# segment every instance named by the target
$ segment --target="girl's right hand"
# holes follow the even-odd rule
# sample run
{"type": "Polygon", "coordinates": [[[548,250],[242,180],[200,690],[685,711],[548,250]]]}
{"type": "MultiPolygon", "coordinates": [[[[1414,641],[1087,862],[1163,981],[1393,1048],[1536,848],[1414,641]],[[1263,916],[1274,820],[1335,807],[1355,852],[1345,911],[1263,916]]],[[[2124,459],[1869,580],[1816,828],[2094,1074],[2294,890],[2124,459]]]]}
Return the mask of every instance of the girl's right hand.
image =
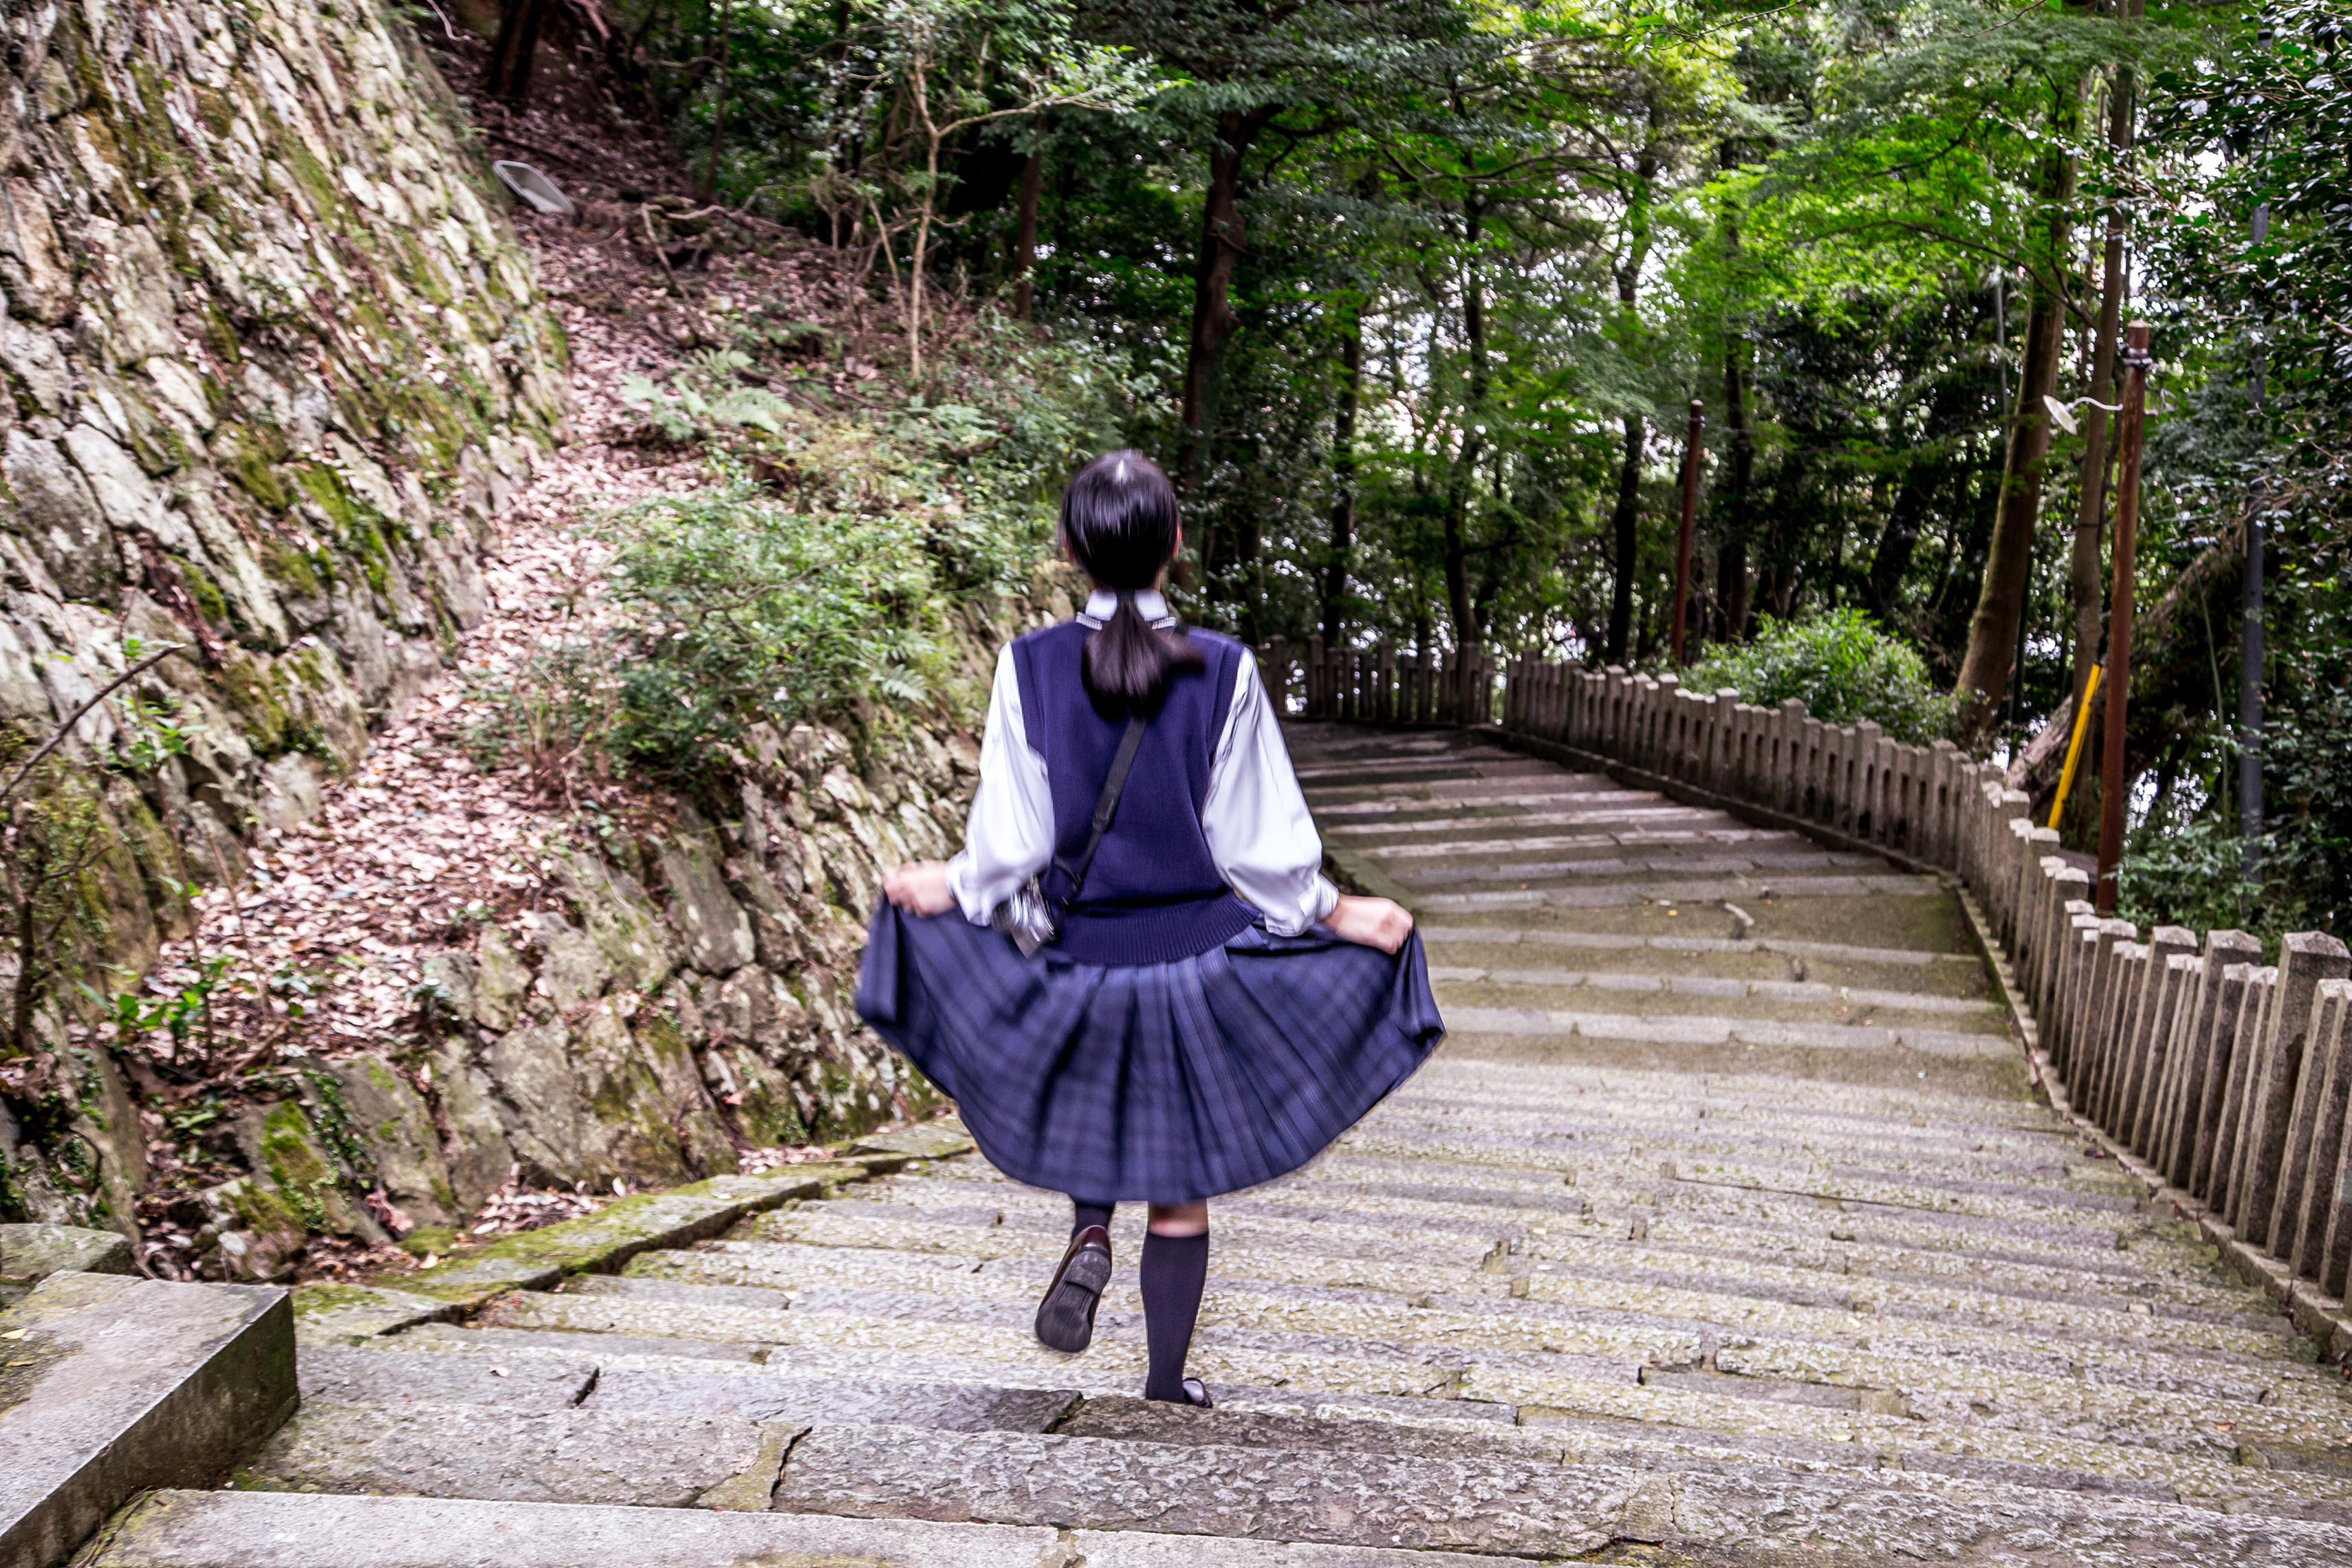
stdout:
{"type": "Polygon", "coordinates": [[[956,900],[947,881],[947,862],[935,860],[903,864],[885,872],[882,884],[885,896],[901,910],[923,917],[936,916],[956,907],[956,900]]]}
{"type": "Polygon", "coordinates": [[[1323,923],[1333,934],[1349,942],[1376,948],[1391,955],[1401,949],[1413,929],[1413,917],[1401,906],[1389,899],[1342,894],[1323,923]]]}

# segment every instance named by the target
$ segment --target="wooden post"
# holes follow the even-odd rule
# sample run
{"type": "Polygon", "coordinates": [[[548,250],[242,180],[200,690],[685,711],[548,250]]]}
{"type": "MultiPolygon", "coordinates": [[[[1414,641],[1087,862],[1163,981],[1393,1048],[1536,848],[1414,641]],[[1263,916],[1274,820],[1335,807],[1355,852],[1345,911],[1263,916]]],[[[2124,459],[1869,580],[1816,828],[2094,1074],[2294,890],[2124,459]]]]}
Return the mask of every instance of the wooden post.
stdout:
{"type": "Polygon", "coordinates": [[[1682,474],[1682,511],[1676,559],[1675,590],[1672,616],[1671,650],[1673,661],[1677,668],[1686,665],[1686,626],[1689,606],[1696,512],[1704,426],[1703,402],[1694,398],[1690,404],[1687,438],[1682,474]]]}
{"type": "Polygon", "coordinates": [[[2105,677],[2106,697],[2096,907],[2103,915],[2113,913],[2117,899],[2117,873],[2123,846],[2126,770],[2125,750],[2129,689],[2136,547],[2150,337],[2149,323],[2136,321],[2127,328],[2126,380],[2119,425],[2119,465],[2113,550],[2113,580],[2105,677]]]}

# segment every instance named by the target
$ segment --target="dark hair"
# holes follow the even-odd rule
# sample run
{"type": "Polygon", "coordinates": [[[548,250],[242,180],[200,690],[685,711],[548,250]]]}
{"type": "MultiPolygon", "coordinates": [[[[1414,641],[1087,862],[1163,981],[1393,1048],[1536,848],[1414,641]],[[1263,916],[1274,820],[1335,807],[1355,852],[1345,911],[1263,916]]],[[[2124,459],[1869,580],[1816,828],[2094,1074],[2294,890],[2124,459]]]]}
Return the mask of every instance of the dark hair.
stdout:
{"type": "Polygon", "coordinates": [[[1201,668],[1204,658],[1181,632],[1155,631],[1136,609],[1134,594],[1150,587],[1177,550],[1181,519],[1177,498],[1163,470],[1139,452],[1123,449],[1101,455],[1073,477],[1061,505],[1061,534],[1074,560],[1097,585],[1119,596],[1111,616],[1088,637],[1082,662],[1082,676],[1090,700],[1108,718],[1125,712],[1149,713],[1158,707],[1171,672],[1180,668],[1201,668]]]}

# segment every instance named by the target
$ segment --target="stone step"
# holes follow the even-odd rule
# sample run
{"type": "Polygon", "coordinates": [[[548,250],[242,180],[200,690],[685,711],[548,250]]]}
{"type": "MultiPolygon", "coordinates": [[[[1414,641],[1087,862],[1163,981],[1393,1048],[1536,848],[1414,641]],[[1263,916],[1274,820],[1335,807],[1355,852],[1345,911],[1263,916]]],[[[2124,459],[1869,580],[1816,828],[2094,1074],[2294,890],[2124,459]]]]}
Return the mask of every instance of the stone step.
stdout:
{"type": "Polygon", "coordinates": [[[354,1493],[383,1493],[508,1501],[592,1503],[661,1509],[685,1507],[761,1464],[764,1451],[779,1462],[790,1433],[763,1438],[762,1426],[740,1415],[656,1410],[530,1409],[468,1404],[338,1404],[308,1402],[236,1475],[240,1489],[354,1493]]]}
{"type": "MultiPolygon", "coordinates": [[[[2197,1364],[2137,1346],[2114,1351],[2082,1344],[2054,1357],[2027,1338],[1981,1331],[1924,1335],[1916,1325],[1871,1324],[1846,1314],[1751,1302],[1737,1316],[1705,1297],[1658,1300],[1598,1312],[1498,1302],[1413,1308],[1314,1295],[1272,1296],[1223,1288],[1205,1304],[1194,1364],[1231,1382],[1287,1382],[1343,1392],[1428,1393],[1474,1368],[1527,1364],[1584,1380],[1624,1381],[1635,1368],[1696,1364],[1705,1354],[1722,1371],[1742,1374],[1723,1390],[1744,1395],[1741,1379],[1796,1385],[1902,1389],[1916,1415],[1935,1405],[1966,1421],[1969,1402],[1994,1403],[2030,1430],[2127,1432],[2156,1411],[2280,1439],[2309,1428],[2331,1438],[2346,1426],[2346,1401],[2332,1385],[2279,1376],[2284,1368],[2197,1364]],[[1670,1319],[1675,1310],[1714,1320],[1712,1326],[1670,1319]]],[[[650,1280],[589,1279],[561,1298],[515,1297],[494,1310],[498,1321],[532,1327],[629,1331],[653,1321],[773,1344],[852,1344],[1051,1364],[1057,1360],[1027,1337],[1034,1287],[1008,1300],[954,1299],[838,1286],[803,1289],[789,1312],[744,1301],[761,1293],[650,1280]]],[[[1140,1315],[1116,1306],[1098,1320],[1094,1366],[1139,1371],[1140,1315]]]]}
{"type": "Polygon", "coordinates": [[[597,1383],[599,1366],[592,1353],[569,1361],[553,1358],[518,1359],[512,1365],[452,1358],[427,1358],[379,1348],[351,1348],[310,1343],[299,1348],[296,1369],[303,1405],[476,1405],[530,1410],[561,1410],[577,1406],[597,1383]]]}
{"type": "MultiPolygon", "coordinates": [[[[1423,1234],[1370,1228],[1349,1235],[1347,1227],[1238,1218],[1219,1227],[1227,1243],[1241,1251],[1283,1254],[1280,1279],[1347,1285],[1371,1277],[1407,1278],[1415,1270],[1475,1271],[1501,1255],[1501,1245],[1428,1240],[1423,1234]]],[[[1067,1227],[959,1225],[923,1219],[898,1219],[882,1212],[901,1206],[877,1204],[840,1213],[848,1205],[813,1205],[738,1226],[733,1235],[740,1239],[803,1242],[828,1247],[866,1247],[895,1250],[1058,1259],[1067,1244],[1067,1227]]]]}
{"type": "Polygon", "coordinates": [[[1700,1014],[1657,1013],[1447,1005],[1444,1007],[1451,1038],[1520,1036],[1561,1042],[1573,1049],[1579,1042],[1642,1042],[1670,1046],[1742,1046],[1848,1052],[1904,1050],[1936,1057],[1976,1057],[2003,1060],[2017,1058],[2018,1049],[2006,1035],[1957,1030],[1946,1023],[1850,1025],[1822,1023],[1790,1023],[1700,1014]]]}
{"type": "Polygon", "coordinates": [[[2352,1532],[2328,1524],[2218,1513],[2136,1498],[2084,1497],[1907,1471],[1885,1479],[1852,1474],[1808,1475],[1764,1465],[1663,1472],[1489,1458],[1469,1458],[994,1433],[961,1436],[881,1428],[815,1426],[795,1444],[776,1492],[776,1506],[877,1518],[964,1521],[1336,1542],[1411,1549],[1465,1549],[1512,1556],[1581,1556],[1629,1540],[1704,1551],[1727,1563],[1759,1546],[1802,1542],[1805,1562],[1868,1563],[1951,1558],[1963,1544],[1992,1540],[2041,1563],[2105,1563],[2158,1551],[2179,1561],[2332,1562],[2352,1544],[2352,1532]]]}
{"type": "MultiPolygon", "coordinates": [[[[1433,912],[1526,910],[1542,909],[1597,910],[1651,904],[1704,905],[1760,900],[1768,895],[1786,900],[1853,899],[1873,894],[1919,897],[1938,896],[1942,889],[1928,879],[1895,875],[1862,875],[1777,876],[1769,879],[1655,879],[1616,885],[1524,886],[1509,890],[1429,893],[1417,896],[1419,908],[1433,912]]],[[[1519,879],[1528,885],[1541,881],[1540,877],[1519,879]]]]}
{"type": "MultiPolygon", "coordinates": [[[[521,1291],[498,1300],[482,1315],[486,1326],[643,1335],[658,1325],[673,1325],[698,1336],[772,1346],[865,1348],[984,1360],[1033,1367],[1059,1367],[1069,1360],[1035,1342],[1028,1324],[1033,1311],[1021,1304],[906,1297],[877,1304],[884,1311],[809,1311],[646,1299],[607,1293],[548,1295],[521,1291]],[[933,1303],[934,1316],[899,1315],[933,1303]]],[[[1451,1392],[1474,1359],[1471,1352],[1438,1344],[1402,1344],[1349,1335],[1209,1324],[1199,1333],[1189,1365],[1195,1376],[1233,1384],[1299,1386],[1323,1392],[1433,1397],[1451,1392]]],[[[1598,1347],[1627,1337],[1564,1326],[1551,1336],[1559,1343],[1592,1349],[1499,1349],[1478,1353],[1591,1381],[1637,1383],[1638,1357],[1627,1351],[1612,1355],[1598,1347]]],[[[1093,1371],[1140,1376],[1145,1365],[1142,1325],[1114,1321],[1101,1326],[1084,1363],[1093,1371]]]]}
{"type": "Polygon", "coordinates": [[[1695,998],[1717,1003],[1733,999],[1853,1011],[1883,1010],[1984,1017],[2005,1028],[2008,1015],[1989,1000],[1784,980],[1752,980],[1700,975],[1534,968],[1483,968],[1462,965],[1431,965],[1432,982],[1461,987],[1536,988],[1553,993],[1580,992],[1695,998]]]}
{"type": "Polygon", "coordinates": [[[83,1568],[713,1568],[719,1564],[855,1564],[861,1568],[1060,1568],[1069,1560],[1055,1531],[1041,1528],[869,1521],[810,1515],[482,1501],[437,1498],[241,1491],[163,1491],[147,1495],[95,1544],[83,1568]]]}
{"type": "MultiPolygon", "coordinates": [[[[723,1362],[703,1356],[694,1342],[679,1341],[681,1354],[620,1354],[599,1363],[600,1379],[623,1372],[673,1373],[684,1376],[744,1379],[753,1391],[778,1376],[844,1384],[889,1384],[922,1387],[948,1385],[1059,1398],[1071,1394],[1131,1396],[1141,1390],[1141,1369],[1102,1370],[1092,1356],[1026,1363],[947,1352],[839,1346],[737,1345],[748,1358],[723,1362]]],[[[1517,1419],[1514,1406],[1488,1402],[1210,1381],[1208,1385],[1220,1408],[1341,1419],[1370,1419],[1430,1428],[1513,1426],[1517,1419]]],[[[454,1356],[491,1360],[509,1365],[529,1359],[570,1357],[615,1337],[595,1333],[483,1329],[435,1337],[401,1335],[386,1347],[421,1357],[454,1356]]]]}
{"type": "MultiPolygon", "coordinates": [[[[1431,831],[1434,823],[1394,829],[1397,843],[1356,845],[1358,852],[1373,860],[1399,864],[1455,857],[1587,850],[1606,854],[1628,848],[1649,848],[1670,852],[1708,854],[1736,847],[1767,852],[1811,849],[1811,842],[1794,832],[1744,827],[1706,828],[1629,828],[1613,832],[1593,831],[1547,836],[1527,834],[1525,818],[1492,818],[1455,824],[1466,836],[1444,838],[1431,831]]],[[[1362,837],[1378,830],[1359,827],[1349,837],[1362,837]]]]}
{"type": "Polygon", "coordinates": [[[1731,851],[1727,846],[1632,855],[1615,850],[1586,856],[1565,855],[1545,859],[1528,859],[1508,846],[1480,854],[1461,852],[1423,863],[1393,863],[1388,874],[1409,886],[1433,888],[1507,881],[1522,887],[1542,883],[1565,882],[1614,886],[1662,878],[1751,877],[1772,882],[1777,892],[1779,879],[1884,869],[1885,862],[1876,857],[1810,849],[1731,851]]]}
{"type": "Polygon", "coordinates": [[[1589,805],[1568,809],[1551,809],[1562,797],[1548,796],[1469,802],[1467,810],[1382,802],[1327,805],[1318,813],[1320,833],[1352,839],[1365,837],[1454,834],[1474,827],[1510,833],[1530,827],[1595,826],[1611,823],[1626,823],[1628,832],[1736,833],[1748,831],[1717,812],[1658,802],[1655,796],[1631,791],[1622,796],[1623,805],[1589,805]]]}

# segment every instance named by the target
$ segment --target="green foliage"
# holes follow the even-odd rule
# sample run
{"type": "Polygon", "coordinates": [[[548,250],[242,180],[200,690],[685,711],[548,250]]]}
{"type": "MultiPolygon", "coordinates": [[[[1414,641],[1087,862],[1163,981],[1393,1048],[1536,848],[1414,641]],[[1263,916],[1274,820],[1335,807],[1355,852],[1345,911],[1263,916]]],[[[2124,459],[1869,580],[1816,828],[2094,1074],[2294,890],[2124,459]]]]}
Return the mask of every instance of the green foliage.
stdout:
{"type": "Polygon", "coordinates": [[[1891,739],[1921,745],[1945,735],[1954,718],[1954,700],[1937,689],[1918,652],[1879,628],[1863,611],[1848,606],[1802,620],[1765,622],[1754,642],[1721,650],[1684,673],[1684,687],[1703,692],[1731,687],[1748,703],[1769,707],[1792,698],[1803,700],[1811,716],[1839,726],[1875,721],[1891,739]]]}
{"type": "Polygon", "coordinates": [[[780,419],[790,412],[784,401],[762,386],[745,384],[737,377],[754,364],[751,356],[736,349],[708,351],[674,373],[666,390],[640,373],[624,375],[618,395],[623,405],[644,411],[648,421],[671,441],[702,440],[725,432],[753,428],[774,434],[781,432],[780,419]]]}
{"type": "Polygon", "coordinates": [[[923,701],[939,665],[933,633],[943,609],[926,554],[926,521],[913,509],[795,513],[743,478],[701,490],[654,499],[614,513],[598,530],[614,550],[607,590],[625,623],[612,678],[615,709],[606,743],[624,766],[672,776],[690,773],[760,721],[785,725],[871,693],[908,705],[923,701]]]}
{"type": "Polygon", "coordinates": [[[2243,842],[2226,824],[2207,816],[2179,825],[2156,822],[2133,834],[2118,868],[2117,916],[2141,925],[2173,924],[2197,931],[2239,928],[2262,939],[2266,952],[2274,957],[2283,933],[2309,928],[2313,912],[2300,900],[2275,898],[2259,879],[2248,879],[2243,873],[2243,842]]]}

